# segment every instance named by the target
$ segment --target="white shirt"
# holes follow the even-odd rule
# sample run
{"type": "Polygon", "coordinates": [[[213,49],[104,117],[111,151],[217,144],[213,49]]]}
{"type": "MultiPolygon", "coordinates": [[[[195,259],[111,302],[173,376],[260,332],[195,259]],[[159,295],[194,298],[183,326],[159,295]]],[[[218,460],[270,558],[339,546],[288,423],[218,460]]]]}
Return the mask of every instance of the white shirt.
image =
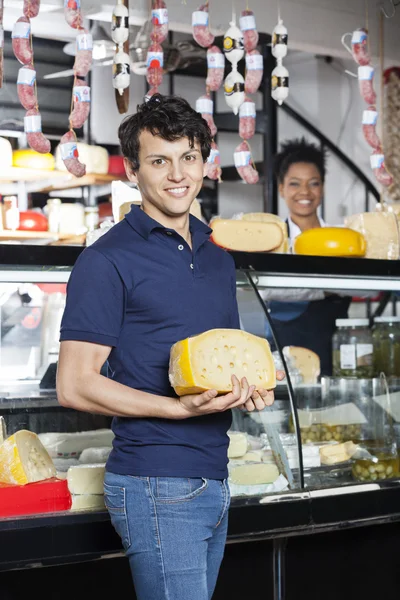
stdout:
{"type": "MultiPolygon", "coordinates": [[[[289,216],[288,219],[288,230],[290,243],[290,247],[292,250],[293,243],[296,238],[301,234],[301,231],[297,224],[293,222],[291,218],[289,216]]],[[[318,217],[319,222],[321,227],[326,227],[328,226],[321,217],[318,217]]]]}

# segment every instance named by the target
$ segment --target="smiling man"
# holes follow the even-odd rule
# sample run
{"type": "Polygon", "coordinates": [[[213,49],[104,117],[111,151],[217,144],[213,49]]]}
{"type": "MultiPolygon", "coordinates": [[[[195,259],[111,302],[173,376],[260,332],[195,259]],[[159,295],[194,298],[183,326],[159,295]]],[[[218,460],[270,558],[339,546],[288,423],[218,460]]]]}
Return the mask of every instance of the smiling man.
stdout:
{"type": "Polygon", "coordinates": [[[73,270],[68,284],[67,303],[62,323],[57,388],[59,403],[76,409],[113,416],[114,443],[107,465],[104,487],[105,499],[114,527],[120,536],[129,559],[138,600],[209,600],[213,593],[226,541],[229,492],[227,481],[227,432],[231,423],[231,408],[262,409],[273,402],[273,393],[256,389],[252,382],[232,376],[232,393],[218,397],[216,391],[176,398],[168,380],[169,349],[177,341],[214,328],[239,328],[234,263],[230,255],[208,241],[211,230],[199,220],[189,214],[190,206],[200,190],[211,145],[211,135],[206,121],[181,98],[160,96],[156,94],[120,125],[119,136],[128,178],[137,184],[142,196],[142,207],[133,206],[127,217],[82,253],[73,270]],[[108,360],[109,378],[102,376],[99,371],[108,360]]]}

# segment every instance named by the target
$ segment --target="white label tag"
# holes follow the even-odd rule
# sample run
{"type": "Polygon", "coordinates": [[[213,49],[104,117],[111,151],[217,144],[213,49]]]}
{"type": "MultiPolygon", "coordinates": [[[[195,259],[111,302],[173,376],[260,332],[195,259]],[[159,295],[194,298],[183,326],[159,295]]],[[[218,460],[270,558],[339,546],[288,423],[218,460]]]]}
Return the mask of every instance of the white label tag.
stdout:
{"type": "Polygon", "coordinates": [[[353,32],[352,37],[352,44],[359,44],[366,40],[367,39],[367,35],[365,31],[359,30],[357,30],[353,32]]]}
{"type": "Polygon", "coordinates": [[[374,68],[368,65],[366,66],[362,66],[358,67],[358,79],[361,80],[372,80],[374,73],[374,68]]]}
{"type": "Polygon", "coordinates": [[[29,38],[30,34],[30,23],[22,22],[16,22],[14,25],[12,32],[12,38],[21,38],[25,39],[29,38]]]}
{"type": "Polygon", "coordinates": [[[236,168],[241,167],[248,166],[251,162],[251,155],[249,151],[242,151],[238,152],[234,152],[234,162],[236,168]]]}
{"type": "Polygon", "coordinates": [[[223,54],[221,53],[207,53],[207,64],[208,68],[224,68],[225,66],[225,58],[223,54]]]}
{"type": "Polygon", "coordinates": [[[69,143],[64,143],[60,145],[60,150],[61,158],[64,160],[73,159],[77,159],[79,155],[78,153],[77,144],[76,142],[67,142],[69,143]]]}
{"type": "Polygon", "coordinates": [[[363,111],[362,124],[365,125],[376,125],[378,116],[378,112],[377,111],[369,110],[365,110],[363,111]]]}
{"type": "Polygon", "coordinates": [[[24,129],[25,133],[38,133],[42,131],[41,115],[33,115],[31,116],[25,116],[24,119],[24,129]]]}
{"type": "Polygon", "coordinates": [[[351,345],[345,344],[347,345],[340,345],[340,363],[341,369],[356,369],[356,349],[355,345],[351,345]]]}
{"type": "Polygon", "coordinates": [[[382,154],[372,154],[370,157],[370,165],[372,169],[377,169],[381,168],[384,162],[384,155],[382,154]]]}
{"type": "Polygon", "coordinates": [[[36,72],[35,70],[22,67],[22,68],[19,69],[18,73],[17,84],[32,86],[34,85],[36,78],[36,72]]]}
{"type": "Polygon", "coordinates": [[[207,26],[209,21],[209,16],[208,12],[204,11],[196,11],[192,13],[192,26],[207,26]]]}
{"type": "Polygon", "coordinates": [[[256,116],[256,110],[255,103],[251,102],[245,102],[240,106],[239,113],[239,117],[251,117],[255,118],[256,116]]]}
{"type": "Polygon", "coordinates": [[[73,99],[74,103],[81,102],[89,102],[91,101],[90,92],[90,87],[86,86],[75,86],[73,89],[73,99]]]}
{"type": "Polygon", "coordinates": [[[256,29],[256,25],[255,18],[253,15],[248,15],[240,17],[239,22],[241,31],[253,30],[256,29]]]}
{"type": "Polygon", "coordinates": [[[148,68],[162,68],[163,66],[163,52],[157,52],[149,51],[147,54],[147,59],[146,63],[148,68]]]}
{"type": "Polygon", "coordinates": [[[4,30],[1,24],[0,27],[0,48],[3,48],[4,46],[4,30]]]}
{"type": "Polygon", "coordinates": [[[85,34],[81,34],[77,35],[76,40],[76,45],[78,50],[92,50],[93,48],[93,39],[91,34],[89,34],[83,33],[85,34]]]}
{"type": "Polygon", "coordinates": [[[219,150],[212,148],[210,152],[210,154],[207,160],[208,163],[216,164],[220,164],[220,154],[219,150]]]}
{"type": "Polygon", "coordinates": [[[357,366],[368,366],[372,365],[373,348],[373,344],[357,344],[356,348],[357,360],[357,366]],[[359,359],[363,358],[363,360],[359,359]]]}
{"type": "Polygon", "coordinates": [[[202,114],[206,113],[207,114],[213,114],[213,101],[210,99],[204,98],[200,98],[196,100],[196,111],[202,114]]]}
{"type": "Polygon", "coordinates": [[[246,55],[245,61],[246,63],[246,68],[249,70],[263,70],[263,59],[262,55],[258,54],[253,54],[255,55],[246,55]]]}
{"type": "Polygon", "coordinates": [[[152,12],[152,21],[154,25],[161,25],[168,24],[168,12],[167,8],[162,8],[160,9],[153,9],[152,12]]]}

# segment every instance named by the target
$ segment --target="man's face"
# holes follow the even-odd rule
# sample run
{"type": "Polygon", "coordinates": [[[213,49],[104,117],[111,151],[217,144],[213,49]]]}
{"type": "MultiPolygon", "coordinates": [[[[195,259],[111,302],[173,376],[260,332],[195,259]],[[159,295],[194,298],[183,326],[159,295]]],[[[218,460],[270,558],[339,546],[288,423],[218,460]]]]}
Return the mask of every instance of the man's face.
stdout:
{"type": "Polygon", "coordinates": [[[310,216],[316,213],[317,209],[321,202],[323,193],[323,186],[320,173],[317,167],[311,163],[299,162],[291,165],[286,174],[283,182],[279,187],[279,192],[286,202],[291,215],[302,217],[310,216]]]}
{"type": "Polygon", "coordinates": [[[195,140],[193,149],[190,147],[188,138],[183,138],[170,142],[145,130],[140,133],[139,168],[135,173],[131,171],[129,163],[125,158],[125,163],[128,179],[138,184],[142,197],[143,204],[148,203],[164,214],[170,217],[179,217],[188,212],[193,201],[200,191],[205,173],[205,166],[203,162],[199,143],[195,140]]]}

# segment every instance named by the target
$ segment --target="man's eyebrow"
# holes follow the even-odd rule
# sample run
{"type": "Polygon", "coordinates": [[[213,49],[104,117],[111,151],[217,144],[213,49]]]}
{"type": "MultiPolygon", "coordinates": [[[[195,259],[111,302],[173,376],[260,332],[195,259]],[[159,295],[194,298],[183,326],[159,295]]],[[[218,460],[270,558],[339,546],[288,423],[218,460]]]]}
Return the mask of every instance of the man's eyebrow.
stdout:
{"type": "MultiPolygon", "coordinates": [[[[146,159],[151,158],[159,158],[166,159],[167,161],[168,157],[167,156],[160,154],[153,154],[153,153],[146,156],[146,159]]],[[[192,149],[185,152],[181,155],[182,157],[189,154],[190,154],[194,152],[199,153],[201,152],[197,149],[192,149]]]]}

